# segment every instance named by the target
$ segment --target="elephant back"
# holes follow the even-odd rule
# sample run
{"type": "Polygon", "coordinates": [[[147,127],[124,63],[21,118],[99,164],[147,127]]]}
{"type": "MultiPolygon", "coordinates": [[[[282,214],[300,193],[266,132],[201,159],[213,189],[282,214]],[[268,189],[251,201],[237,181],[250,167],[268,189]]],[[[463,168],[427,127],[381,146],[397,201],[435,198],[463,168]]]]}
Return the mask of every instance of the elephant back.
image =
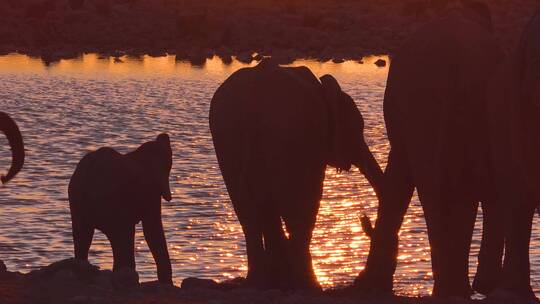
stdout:
{"type": "Polygon", "coordinates": [[[263,61],[259,66],[240,70],[231,75],[217,90],[211,102],[210,117],[210,125],[212,133],[218,137],[222,133],[234,132],[237,136],[266,138],[266,143],[259,143],[268,146],[273,149],[283,151],[293,148],[309,141],[314,145],[322,144],[321,139],[327,131],[325,126],[328,119],[326,105],[323,99],[320,84],[315,76],[306,67],[290,68],[281,67],[263,61]]]}
{"type": "Polygon", "coordinates": [[[77,166],[75,171],[71,178],[68,189],[69,202],[72,213],[84,214],[85,217],[92,220],[101,230],[108,229],[105,227],[101,227],[99,223],[109,223],[126,218],[132,218],[128,213],[136,213],[138,204],[134,201],[127,200],[128,206],[123,206],[127,203],[125,197],[132,196],[130,192],[142,188],[137,185],[132,172],[127,169],[124,163],[124,156],[113,149],[109,148],[101,148],[97,150],[89,153],[83,157],[77,166]]]}
{"type": "Polygon", "coordinates": [[[323,98],[320,84],[315,76],[305,67],[290,68],[281,66],[264,60],[259,66],[239,70],[231,75],[218,89],[212,98],[210,112],[210,127],[218,161],[230,194],[233,201],[238,188],[248,186],[272,196],[274,191],[285,193],[300,193],[296,188],[306,188],[301,195],[312,195],[313,190],[310,185],[323,182],[325,165],[328,117],[326,105],[323,98]],[[299,180],[315,181],[297,185],[299,180]],[[241,187],[241,183],[248,184],[241,187]]]}

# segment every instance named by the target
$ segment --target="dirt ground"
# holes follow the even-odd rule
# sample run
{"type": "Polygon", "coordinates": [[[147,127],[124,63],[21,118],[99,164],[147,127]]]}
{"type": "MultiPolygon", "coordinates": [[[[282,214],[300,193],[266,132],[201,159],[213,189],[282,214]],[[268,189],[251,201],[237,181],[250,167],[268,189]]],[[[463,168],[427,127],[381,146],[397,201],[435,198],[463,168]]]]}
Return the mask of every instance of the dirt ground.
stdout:
{"type": "Polygon", "coordinates": [[[240,287],[242,280],[236,280],[231,282],[219,283],[209,280],[191,278],[184,281],[180,287],[174,286],[165,286],[155,282],[138,283],[138,275],[132,271],[125,271],[113,272],[106,270],[100,270],[96,267],[84,262],[69,259],[57,262],[26,274],[16,272],[0,271],[0,304],[7,304],[88,304],[125,304],[196,304],[200,303],[225,304],[251,303],[264,304],[278,303],[289,304],[339,304],[366,304],[370,303],[393,304],[440,304],[469,302],[464,300],[454,299],[432,299],[428,297],[418,298],[399,297],[390,295],[361,294],[352,288],[345,288],[338,290],[329,290],[315,293],[301,292],[288,292],[276,290],[254,290],[240,287]]]}

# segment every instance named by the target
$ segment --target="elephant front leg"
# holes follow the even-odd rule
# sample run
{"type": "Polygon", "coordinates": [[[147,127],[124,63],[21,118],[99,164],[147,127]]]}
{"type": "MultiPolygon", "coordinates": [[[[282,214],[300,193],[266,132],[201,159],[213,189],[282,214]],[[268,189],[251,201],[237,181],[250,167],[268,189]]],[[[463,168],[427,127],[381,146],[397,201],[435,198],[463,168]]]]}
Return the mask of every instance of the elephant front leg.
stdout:
{"type": "Polygon", "coordinates": [[[365,268],[358,276],[355,280],[355,286],[362,290],[385,292],[392,292],[393,286],[393,275],[395,271],[397,263],[398,247],[398,233],[400,229],[414,191],[414,186],[405,152],[393,147],[389,155],[389,159],[384,176],[384,180],[378,208],[376,225],[372,235],[369,254],[365,268]]]}
{"type": "Polygon", "coordinates": [[[94,228],[86,223],[81,219],[72,215],[72,229],[74,245],[74,250],[75,258],[86,261],[88,260],[88,254],[92,241],[94,232],[94,228]]]}
{"type": "Polygon", "coordinates": [[[142,222],[145,239],[149,247],[155,261],[157,268],[158,279],[160,283],[165,284],[172,285],[172,269],[165,236],[161,218],[161,212],[145,217],[142,222]]]}

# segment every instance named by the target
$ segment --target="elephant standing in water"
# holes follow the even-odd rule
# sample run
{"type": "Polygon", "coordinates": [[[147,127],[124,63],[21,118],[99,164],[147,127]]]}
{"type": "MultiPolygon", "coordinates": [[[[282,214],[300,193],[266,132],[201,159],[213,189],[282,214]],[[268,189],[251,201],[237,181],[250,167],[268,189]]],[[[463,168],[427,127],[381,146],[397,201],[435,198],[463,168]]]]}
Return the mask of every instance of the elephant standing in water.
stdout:
{"type": "Polygon", "coordinates": [[[135,225],[142,221],[144,235],[156,263],[159,282],[172,285],[172,270],[161,218],[161,197],[170,202],[171,198],[169,183],[169,176],[172,165],[172,153],[168,134],[160,134],[155,141],[145,143],[133,152],[123,155],[110,148],[101,148],[84,156],[78,165],[70,181],[68,191],[72,222],[75,257],[82,260],[87,260],[95,228],[101,230],[108,238],[112,246],[114,262],[113,269],[118,270],[124,267],[135,269],[134,244],[135,225]]]}
{"type": "Polygon", "coordinates": [[[219,88],[212,99],[209,119],[214,144],[220,168],[232,202],[246,238],[248,264],[247,285],[262,288],[320,289],[314,273],[309,246],[321,198],[326,166],[330,165],[347,171],[353,165],[359,168],[374,186],[379,185],[382,172],[365,142],[363,136],[363,119],[352,98],[342,91],[336,80],[328,74],[318,79],[305,67],[280,67],[271,60],[263,60],[257,67],[240,69],[230,76],[219,88]],[[282,220],[285,224],[288,237],[282,227],[282,220]]]}
{"type": "MultiPolygon", "coordinates": [[[[391,148],[385,173],[381,199],[366,268],[355,281],[358,288],[389,292],[393,287],[392,277],[396,269],[398,244],[398,233],[415,188],[423,208],[428,231],[434,280],[433,295],[468,297],[472,292],[468,276],[468,262],[470,246],[478,205],[481,200],[484,213],[484,236],[482,242],[482,252],[498,251],[503,245],[499,236],[503,233],[500,227],[500,213],[495,206],[490,179],[489,143],[487,126],[485,90],[489,77],[494,71],[503,55],[491,34],[491,18],[488,6],[472,1],[462,1],[461,7],[447,11],[445,15],[425,26],[417,32],[401,47],[391,64],[384,101],[384,115],[391,148]]],[[[486,257],[481,253],[478,277],[485,278],[480,281],[487,286],[489,278],[500,279],[501,257],[486,257]]],[[[492,284],[482,289],[493,288],[492,284]]]]}
{"type": "Polygon", "coordinates": [[[22,168],[24,163],[25,157],[24,145],[22,136],[17,125],[9,115],[3,112],[0,112],[0,131],[4,133],[8,140],[12,152],[12,159],[11,166],[7,174],[7,175],[0,177],[1,182],[4,184],[8,182],[15,177],[15,176],[22,168]]]}
{"type": "MultiPolygon", "coordinates": [[[[504,213],[505,244],[502,282],[499,287],[525,300],[536,299],[530,284],[529,245],[531,234],[532,220],[536,206],[540,205],[540,37],[540,7],[523,33],[519,46],[499,68],[488,90],[489,111],[492,151],[492,165],[498,197],[497,201],[504,213]]],[[[503,254],[503,250],[489,252],[495,258],[503,254]]]]}

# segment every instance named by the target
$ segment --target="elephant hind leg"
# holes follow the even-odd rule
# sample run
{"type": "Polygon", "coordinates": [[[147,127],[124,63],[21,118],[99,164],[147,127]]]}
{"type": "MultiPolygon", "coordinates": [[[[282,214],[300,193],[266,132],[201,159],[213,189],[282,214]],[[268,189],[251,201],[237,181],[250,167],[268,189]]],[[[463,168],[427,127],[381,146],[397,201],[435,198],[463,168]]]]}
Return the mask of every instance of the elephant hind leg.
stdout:
{"type": "MultiPolygon", "coordinates": [[[[291,289],[304,289],[319,290],[321,289],[313,269],[312,260],[309,246],[312,238],[312,232],[315,226],[316,216],[318,210],[314,208],[314,213],[309,214],[309,210],[295,210],[287,214],[284,218],[289,236],[289,253],[291,269],[291,289]]],[[[308,206],[314,204],[305,204],[303,203],[299,206],[308,206]]]]}
{"type": "Polygon", "coordinates": [[[133,225],[126,228],[117,229],[106,234],[110,242],[113,252],[113,271],[119,270],[122,268],[126,268],[135,269],[134,242],[135,227],[133,225]]]}
{"type": "Polygon", "coordinates": [[[266,283],[265,274],[266,265],[265,258],[265,254],[263,244],[263,235],[260,227],[260,223],[253,219],[249,219],[248,221],[244,220],[240,220],[245,237],[248,263],[248,272],[246,280],[249,286],[258,287],[265,287],[266,283]]]}
{"type": "Polygon", "coordinates": [[[502,261],[504,250],[504,225],[500,224],[504,222],[504,216],[501,208],[491,201],[482,202],[483,224],[481,246],[478,258],[478,264],[476,273],[473,284],[473,289],[477,292],[486,295],[495,289],[499,285],[502,278],[502,261]]]}
{"type": "Polygon", "coordinates": [[[443,235],[447,235],[448,239],[442,241],[442,252],[444,256],[442,268],[446,274],[443,277],[447,280],[445,290],[441,290],[442,295],[456,296],[468,298],[473,293],[471,288],[468,274],[469,268],[469,256],[472,237],[477,214],[478,202],[461,201],[451,204],[447,214],[443,235]]]}
{"type": "Polygon", "coordinates": [[[72,229],[74,245],[74,251],[76,259],[84,260],[88,260],[88,255],[89,251],[92,241],[94,233],[94,228],[83,221],[79,219],[72,219],[72,229]]]}
{"type": "Polygon", "coordinates": [[[428,194],[420,188],[419,193],[425,215],[431,249],[432,264],[434,280],[433,296],[438,296],[443,297],[454,296],[468,298],[472,293],[468,276],[468,260],[473,229],[476,217],[477,204],[458,200],[451,201],[441,199],[442,196],[434,196],[432,192],[428,194]]]}
{"type": "MultiPolygon", "coordinates": [[[[529,300],[535,297],[530,284],[530,272],[529,249],[533,215],[535,210],[534,206],[526,206],[525,204],[517,202],[507,209],[505,228],[505,252],[503,268],[503,279],[501,285],[503,289],[509,290],[520,297],[529,300]]],[[[510,204],[508,201],[504,203],[510,204]]]]}
{"type": "Polygon", "coordinates": [[[290,262],[288,248],[288,240],[283,229],[281,218],[278,214],[269,214],[267,218],[264,219],[263,233],[265,253],[267,260],[267,274],[270,288],[287,289],[290,285],[289,279],[290,262]]]}

